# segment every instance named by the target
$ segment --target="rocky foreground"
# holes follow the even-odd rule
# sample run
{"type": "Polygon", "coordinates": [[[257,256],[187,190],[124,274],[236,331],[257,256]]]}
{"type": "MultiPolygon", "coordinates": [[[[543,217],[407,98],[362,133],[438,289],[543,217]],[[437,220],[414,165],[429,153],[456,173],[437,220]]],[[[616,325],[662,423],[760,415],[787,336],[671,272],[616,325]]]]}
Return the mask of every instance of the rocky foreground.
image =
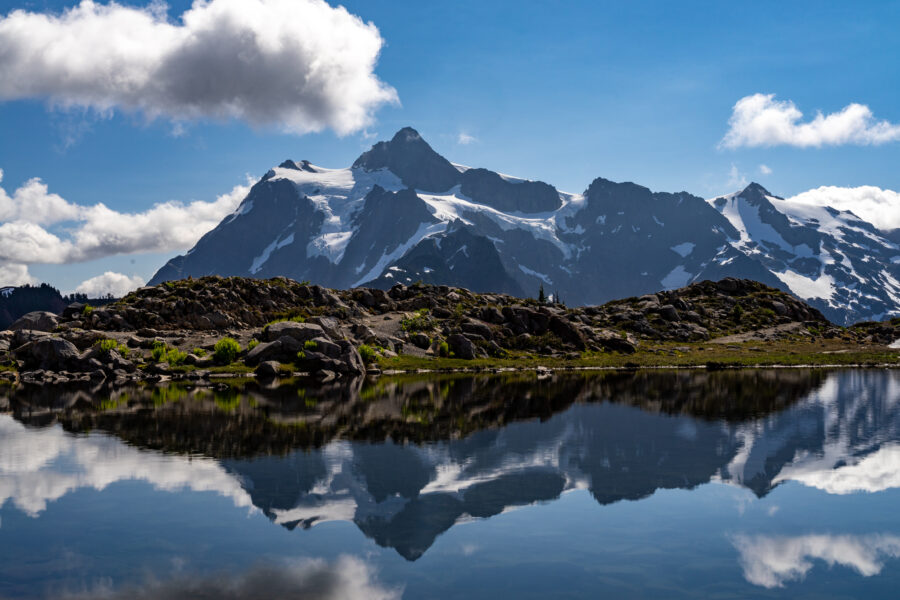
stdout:
{"type": "Polygon", "coordinates": [[[426,358],[484,359],[535,356],[560,359],[609,353],[632,354],[648,343],[832,338],[886,345],[898,338],[895,323],[867,323],[845,329],[831,324],[820,312],[788,294],[750,280],[727,279],[697,283],[684,288],[593,306],[574,308],[501,294],[477,294],[465,289],[430,285],[395,286],[388,291],[363,288],[338,291],[281,278],[268,279],[205,277],[145,287],[106,307],[72,304],[59,315],[45,312],[29,313],[0,334],[0,361],[10,365],[0,376],[35,383],[106,380],[121,382],[177,376],[205,378],[211,369],[273,377],[287,371],[304,373],[328,380],[376,371],[378,359],[403,354],[426,358]]]}

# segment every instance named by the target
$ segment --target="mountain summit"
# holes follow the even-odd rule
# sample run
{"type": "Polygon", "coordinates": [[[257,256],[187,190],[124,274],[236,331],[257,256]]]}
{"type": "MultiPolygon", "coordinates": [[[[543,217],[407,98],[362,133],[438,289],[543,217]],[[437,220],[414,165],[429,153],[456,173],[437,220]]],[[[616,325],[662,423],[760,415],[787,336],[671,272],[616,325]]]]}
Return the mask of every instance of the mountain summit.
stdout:
{"type": "Polygon", "coordinates": [[[348,169],[327,169],[305,161],[284,161],[256,183],[236,211],[206,235],[187,254],[171,259],[150,282],[213,274],[267,277],[282,275],[341,289],[365,285],[387,288],[417,281],[466,287],[476,291],[534,295],[540,286],[571,304],[596,304],[615,298],[640,295],[701,280],[728,277],[753,279],[794,293],[840,324],[900,314],[900,249],[875,228],[849,212],[792,204],[753,182],[740,192],[708,200],[683,192],[655,192],[634,183],[596,178],[582,194],[564,193],[546,183],[512,177],[484,169],[454,165],[435,151],[415,129],[407,127],[363,153],[348,169]]]}

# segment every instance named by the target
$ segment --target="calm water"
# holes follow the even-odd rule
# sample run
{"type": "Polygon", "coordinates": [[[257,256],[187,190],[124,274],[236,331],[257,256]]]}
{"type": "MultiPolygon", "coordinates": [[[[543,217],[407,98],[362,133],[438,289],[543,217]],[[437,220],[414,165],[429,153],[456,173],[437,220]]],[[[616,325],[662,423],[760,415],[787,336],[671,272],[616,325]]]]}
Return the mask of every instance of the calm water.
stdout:
{"type": "Polygon", "coordinates": [[[900,371],[775,371],[575,374],[540,380],[529,376],[402,378],[324,389],[284,386],[274,389],[39,390],[18,392],[0,400],[0,598],[595,598],[599,597],[708,598],[896,598],[900,589],[900,371]]]}

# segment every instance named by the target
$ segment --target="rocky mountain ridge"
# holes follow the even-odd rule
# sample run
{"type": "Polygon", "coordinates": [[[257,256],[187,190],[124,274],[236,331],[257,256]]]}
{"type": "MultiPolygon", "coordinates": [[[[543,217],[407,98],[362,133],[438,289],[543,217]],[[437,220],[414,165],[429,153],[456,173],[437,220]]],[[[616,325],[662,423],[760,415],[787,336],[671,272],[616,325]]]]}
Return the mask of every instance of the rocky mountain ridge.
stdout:
{"type": "Polygon", "coordinates": [[[693,282],[730,277],[755,280],[789,292],[811,304],[834,322],[845,325],[864,319],[882,320],[900,313],[900,248],[890,237],[849,212],[795,205],[776,197],[755,183],[731,195],[709,200],[684,192],[657,193],[639,185],[596,178],[581,195],[561,192],[549,184],[512,177],[484,169],[453,164],[436,152],[414,129],[403,128],[389,141],[378,142],[346,169],[327,169],[305,161],[284,161],[256,183],[236,211],[206,235],[187,254],[172,259],[152,277],[151,284],[206,275],[270,277],[282,276],[342,289],[363,286],[390,289],[394,284],[419,282],[522,296],[534,294],[541,285],[573,305],[593,305],[619,298],[678,288],[693,282]]]}

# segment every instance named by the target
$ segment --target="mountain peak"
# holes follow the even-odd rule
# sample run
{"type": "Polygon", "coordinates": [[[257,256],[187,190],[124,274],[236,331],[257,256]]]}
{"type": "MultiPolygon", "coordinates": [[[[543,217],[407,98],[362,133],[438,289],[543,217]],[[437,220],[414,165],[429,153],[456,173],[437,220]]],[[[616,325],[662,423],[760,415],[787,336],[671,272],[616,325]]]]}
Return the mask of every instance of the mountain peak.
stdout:
{"type": "Polygon", "coordinates": [[[394,136],[390,143],[414,142],[422,139],[422,138],[418,131],[411,127],[407,126],[399,130],[394,136]]]}
{"type": "Polygon", "coordinates": [[[745,198],[772,196],[772,194],[761,185],[755,182],[752,182],[742,190],[739,195],[745,198]]]}
{"type": "Polygon", "coordinates": [[[368,151],[364,153],[354,162],[353,167],[372,171],[386,168],[398,176],[410,188],[434,192],[445,192],[459,183],[460,173],[451,163],[432,149],[416,130],[410,127],[404,127],[396,133],[389,142],[382,141],[377,143],[368,151]]]}

